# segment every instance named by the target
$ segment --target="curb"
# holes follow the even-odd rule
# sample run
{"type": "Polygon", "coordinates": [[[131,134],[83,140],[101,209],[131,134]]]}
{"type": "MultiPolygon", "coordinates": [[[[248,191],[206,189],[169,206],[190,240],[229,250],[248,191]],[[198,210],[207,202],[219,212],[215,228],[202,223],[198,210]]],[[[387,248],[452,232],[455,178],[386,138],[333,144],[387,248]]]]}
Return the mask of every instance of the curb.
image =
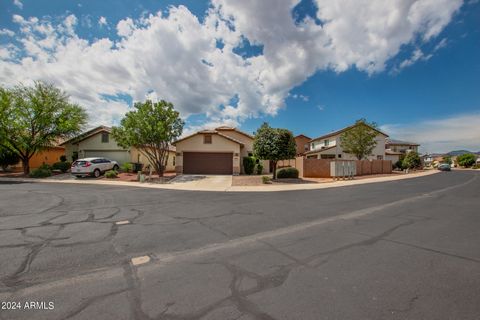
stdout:
{"type": "Polygon", "coordinates": [[[88,181],[72,180],[59,180],[43,179],[21,178],[4,178],[0,177],[0,181],[12,181],[28,183],[60,183],[73,184],[96,185],[105,185],[125,187],[133,187],[157,189],[169,190],[186,191],[217,192],[271,192],[288,191],[313,190],[340,187],[392,181],[417,178],[440,173],[440,171],[434,170],[389,177],[378,177],[366,178],[359,180],[336,181],[313,184],[300,184],[280,185],[258,186],[231,186],[226,188],[222,187],[214,188],[201,188],[178,186],[167,184],[157,184],[115,181],[97,180],[88,181]]]}

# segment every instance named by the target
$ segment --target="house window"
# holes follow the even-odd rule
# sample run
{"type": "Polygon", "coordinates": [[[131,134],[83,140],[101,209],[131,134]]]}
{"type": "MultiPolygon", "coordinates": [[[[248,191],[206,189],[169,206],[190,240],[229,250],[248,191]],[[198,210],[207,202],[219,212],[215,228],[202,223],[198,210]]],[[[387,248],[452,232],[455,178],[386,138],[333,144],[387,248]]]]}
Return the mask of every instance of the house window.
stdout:
{"type": "Polygon", "coordinates": [[[327,147],[329,146],[329,140],[327,139],[325,140],[324,141],[324,146],[327,147]]]}
{"type": "Polygon", "coordinates": [[[309,151],[309,146],[310,145],[306,144],[304,146],[304,151],[309,151]]]}
{"type": "Polygon", "coordinates": [[[342,158],[342,154],[338,154],[338,158],[342,158]]]}
{"type": "Polygon", "coordinates": [[[248,157],[253,157],[253,153],[252,152],[248,152],[248,157]]]}
{"type": "Polygon", "coordinates": [[[204,135],[204,144],[211,144],[212,142],[212,135],[204,135]]]}
{"type": "Polygon", "coordinates": [[[335,157],[335,155],[333,154],[321,154],[321,159],[334,159],[335,157]]]}
{"type": "Polygon", "coordinates": [[[102,133],[101,140],[102,143],[108,143],[109,141],[109,133],[104,133],[106,132],[102,133]]]}
{"type": "Polygon", "coordinates": [[[173,156],[173,166],[175,166],[175,156],[173,156]]]}
{"type": "Polygon", "coordinates": [[[381,155],[377,155],[377,160],[383,160],[383,156],[381,155]]]}

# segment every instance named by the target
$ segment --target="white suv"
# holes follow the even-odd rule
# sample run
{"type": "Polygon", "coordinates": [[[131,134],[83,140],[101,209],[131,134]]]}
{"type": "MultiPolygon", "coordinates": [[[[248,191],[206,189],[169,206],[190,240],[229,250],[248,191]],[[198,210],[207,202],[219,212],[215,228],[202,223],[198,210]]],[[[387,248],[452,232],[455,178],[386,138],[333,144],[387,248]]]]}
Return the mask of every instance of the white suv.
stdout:
{"type": "Polygon", "coordinates": [[[117,162],[104,158],[85,158],[83,159],[79,159],[72,163],[71,170],[71,174],[77,177],[89,176],[93,176],[97,178],[103,173],[109,170],[118,170],[119,166],[117,162]]]}

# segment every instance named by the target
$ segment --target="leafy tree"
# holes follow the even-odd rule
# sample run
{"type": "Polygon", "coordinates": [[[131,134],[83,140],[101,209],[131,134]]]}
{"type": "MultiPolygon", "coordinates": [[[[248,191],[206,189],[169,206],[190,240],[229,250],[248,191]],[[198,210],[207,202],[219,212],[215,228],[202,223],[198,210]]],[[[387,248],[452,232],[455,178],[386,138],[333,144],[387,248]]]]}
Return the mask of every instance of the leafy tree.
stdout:
{"type": "Polygon", "coordinates": [[[168,160],[168,151],[169,145],[179,137],[182,133],[184,123],[179,116],[178,112],[174,110],[173,104],[162,100],[158,102],[154,102],[148,100],[144,102],[138,102],[134,104],[135,110],[128,112],[122,120],[120,126],[112,128],[112,135],[119,145],[126,148],[131,147],[137,148],[150,162],[159,176],[163,176],[164,171],[168,160]]]}
{"type": "Polygon", "coordinates": [[[466,153],[457,157],[457,160],[458,164],[464,167],[470,167],[474,165],[476,161],[476,157],[475,155],[470,153],[466,153]]]}
{"type": "Polygon", "coordinates": [[[378,131],[374,129],[378,126],[374,123],[368,123],[365,119],[357,120],[354,126],[343,133],[340,138],[340,144],[342,148],[345,153],[353,154],[359,160],[361,160],[372,154],[373,150],[377,144],[376,137],[378,135],[378,131]]]}
{"type": "Polygon", "coordinates": [[[451,156],[445,156],[444,158],[443,156],[442,162],[450,165],[453,163],[452,160],[451,156]]]}
{"type": "Polygon", "coordinates": [[[17,164],[20,160],[20,159],[17,153],[13,152],[9,149],[5,148],[0,148],[0,167],[2,167],[3,171],[6,171],[8,167],[9,166],[17,164]]]}
{"type": "Polygon", "coordinates": [[[414,151],[412,151],[408,153],[407,154],[403,160],[402,165],[403,168],[406,169],[410,169],[417,168],[421,166],[421,160],[418,153],[414,151]]]}
{"type": "Polygon", "coordinates": [[[23,170],[25,174],[30,173],[29,160],[35,153],[54,145],[58,139],[66,139],[78,133],[86,122],[87,118],[85,110],[79,106],[70,102],[67,94],[51,84],[36,81],[33,86],[26,86],[20,85],[10,89],[0,87],[0,146],[18,154],[23,163],[23,170]]]}
{"type": "Polygon", "coordinates": [[[273,165],[273,177],[276,178],[276,172],[277,162],[280,160],[285,160],[294,158],[296,154],[296,145],[295,140],[291,131],[285,129],[275,128],[271,128],[266,122],[257,130],[253,145],[255,155],[258,159],[271,161],[273,165]]]}

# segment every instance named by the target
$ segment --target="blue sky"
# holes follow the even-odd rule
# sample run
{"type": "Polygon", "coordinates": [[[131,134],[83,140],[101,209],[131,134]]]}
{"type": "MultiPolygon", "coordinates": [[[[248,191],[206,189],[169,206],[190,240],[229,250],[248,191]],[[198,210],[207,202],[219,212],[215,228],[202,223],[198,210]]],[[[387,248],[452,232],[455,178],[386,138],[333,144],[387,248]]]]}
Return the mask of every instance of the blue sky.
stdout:
{"type": "Polygon", "coordinates": [[[379,0],[339,1],[337,6],[326,0],[272,0],[245,2],[229,0],[197,1],[127,1],[1,0],[0,5],[0,83],[7,86],[38,80],[50,81],[67,91],[75,101],[86,107],[91,117],[91,125],[116,124],[135,101],[149,98],[171,100],[187,121],[186,133],[226,123],[252,133],[263,121],[313,137],[346,126],[360,118],[376,121],[391,137],[419,141],[423,151],[440,152],[464,148],[480,151],[480,24],[480,2],[473,0],[408,0],[395,2],[379,0]]]}

